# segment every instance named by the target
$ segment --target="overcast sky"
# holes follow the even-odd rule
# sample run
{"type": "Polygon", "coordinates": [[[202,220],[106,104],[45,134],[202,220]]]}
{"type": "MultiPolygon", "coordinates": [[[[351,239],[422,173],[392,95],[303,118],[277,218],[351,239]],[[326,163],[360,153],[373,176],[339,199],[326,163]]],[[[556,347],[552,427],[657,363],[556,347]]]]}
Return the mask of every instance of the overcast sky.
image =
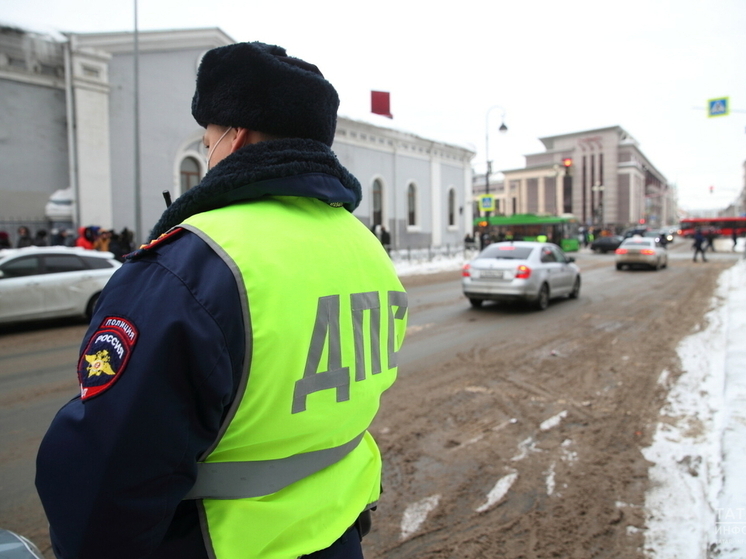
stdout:
{"type": "MultiPolygon", "coordinates": [[[[743,164],[746,159],[746,0],[577,0],[428,2],[409,0],[378,0],[366,3],[346,0],[256,2],[235,0],[138,0],[139,30],[218,27],[238,42],[257,40],[284,46],[289,54],[315,63],[338,90],[341,100],[340,114],[357,119],[370,113],[370,90],[390,91],[393,121],[381,118],[381,122],[422,136],[475,149],[474,171],[485,173],[486,114],[491,106],[489,144],[494,170],[524,167],[524,155],[544,151],[540,137],[618,125],[631,134],[654,166],[679,188],[680,205],[687,209],[723,207],[734,200],[744,185],[743,164]],[[707,99],[727,96],[733,111],[729,116],[706,118],[707,99]],[[509,132],[498,134],[503,109],[509,132]]],[[[36,29],[80,32],[133,30],[135,0],[0,0],[0,20],[36,29]]]]}

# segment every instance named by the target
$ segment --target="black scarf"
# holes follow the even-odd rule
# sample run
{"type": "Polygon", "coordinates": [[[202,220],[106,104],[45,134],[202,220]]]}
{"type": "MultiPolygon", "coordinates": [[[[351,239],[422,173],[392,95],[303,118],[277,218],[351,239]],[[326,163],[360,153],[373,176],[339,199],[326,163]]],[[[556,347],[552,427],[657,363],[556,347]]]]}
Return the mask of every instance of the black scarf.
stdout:
{"type": "Polygon", "coordinates": [[[246,146],[225,158],[209,171],[198,185],[180,196],[162,215],[151,232],[150,238],[155,239],[192,215],[221,207],[243,200],[257,199],[269,195],[276,195],[316,197],[332,205],[342,205],[351,213],[359,205],[362,196],[360,183],[339,162],[332,150],[322,142],[305,139],[280,139],[246,146]],[[339,180],[341,187],[314,192],[305,187],[303,181],[278,180],[310,174],[328,175],[339,180]]]}

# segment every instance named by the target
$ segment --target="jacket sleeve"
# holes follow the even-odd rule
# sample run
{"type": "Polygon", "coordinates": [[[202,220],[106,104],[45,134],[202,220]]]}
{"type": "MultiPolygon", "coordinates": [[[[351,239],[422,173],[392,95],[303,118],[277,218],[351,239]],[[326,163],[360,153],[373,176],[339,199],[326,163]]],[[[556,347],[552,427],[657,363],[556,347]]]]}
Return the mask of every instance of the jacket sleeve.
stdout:
{"type": "Polygon", "coordinates": [[[107,284],[82,344],[78,372],[82,393],[59,411],[42,442],[38,453],[36,484],[49,521],[54,551],[59,558],[137,558],[150,556],[162,542],[177,507],[196,479],[196,461],[217,437],[224,416],[233,398],[247,350],[241,303],[237,284],[227,265],[194,234],[183,232],[123,265],[107,284]]]}

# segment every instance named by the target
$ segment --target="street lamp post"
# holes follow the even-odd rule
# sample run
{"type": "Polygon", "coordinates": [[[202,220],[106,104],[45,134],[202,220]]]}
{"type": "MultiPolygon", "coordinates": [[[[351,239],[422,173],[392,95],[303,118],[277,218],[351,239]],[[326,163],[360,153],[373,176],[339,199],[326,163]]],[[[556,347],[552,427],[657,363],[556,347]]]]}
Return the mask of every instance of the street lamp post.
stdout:
{"type": "MultiPolygon", "coordinates": [[[[485,154],[487,166],[485,176],[485,194],[489,194],[491,166],[492,162],[489,155],[489,117],[492,110],[497,108],[501,110],[501,116],[502,122],[499,131],[504,134],[508,129],[505,123],[505,108],[496,105],[489,108],[486,114],[486,127],[485,148],[486,146],[485,154]]],[[[488,218],[490,213],[491,212],[486,212],[488,218]]]]}

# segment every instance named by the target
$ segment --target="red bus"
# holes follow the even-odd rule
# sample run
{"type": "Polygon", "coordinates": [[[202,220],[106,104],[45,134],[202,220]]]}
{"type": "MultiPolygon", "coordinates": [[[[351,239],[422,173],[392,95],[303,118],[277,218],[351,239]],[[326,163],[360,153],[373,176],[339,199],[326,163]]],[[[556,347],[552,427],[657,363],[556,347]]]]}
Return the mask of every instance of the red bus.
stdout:
{"type": "Polygon", "coordinates": [[[680,222],[679,231],[679,235],[687,237],[693,236],[696,229],[700,228],[703,233],[707,231],[714,231],[717,236],[731,237],[735,228],[738,237],[746,235],[746,217],[716,217],[714,218],[683,218],[680,222]]]}

